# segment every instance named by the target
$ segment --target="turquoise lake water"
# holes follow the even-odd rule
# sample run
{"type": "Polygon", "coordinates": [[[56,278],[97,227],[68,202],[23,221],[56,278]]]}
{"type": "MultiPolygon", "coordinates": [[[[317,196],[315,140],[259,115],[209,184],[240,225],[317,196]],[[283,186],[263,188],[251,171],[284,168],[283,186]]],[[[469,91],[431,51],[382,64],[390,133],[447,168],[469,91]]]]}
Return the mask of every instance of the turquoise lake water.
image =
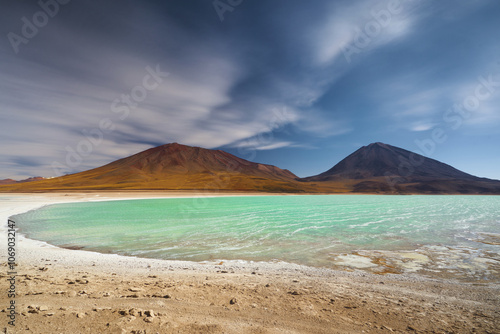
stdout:
{"type": "Polygon", "coordinates": [[[100,252],[161,259],[217,262],[221,260],[269,261],[282,261],[320,267],[368,270],[374,272],[418,272],[431,275],[449,274],[465,278],[497,280],[500,272],[500,196],[448,196],[308,195],[302,196],[258,196],[129,200],[59,204],[47,206],[15,217],[21,232],[31,238],[44,241],[57,246],[81,248],[100,252]]]}

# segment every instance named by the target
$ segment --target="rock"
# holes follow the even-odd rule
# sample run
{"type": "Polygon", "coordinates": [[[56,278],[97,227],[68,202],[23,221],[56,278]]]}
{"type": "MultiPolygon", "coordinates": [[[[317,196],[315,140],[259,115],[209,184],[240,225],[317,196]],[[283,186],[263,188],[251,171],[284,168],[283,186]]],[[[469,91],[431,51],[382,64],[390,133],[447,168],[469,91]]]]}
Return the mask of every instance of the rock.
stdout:
{"type": "Polygon", "coordinates": [[[135,316],[139,316],[141,311],[135,308],[133,308],[129,310],[128,313],[130,315],[135,316]]]}
{"type": "Polygon", "coordinates": [[[293,291],[291,292],[290,293],[290,294],[296,296],[301,294],[297,291],[293,291]]]}
{"type": "Polygon", "coordinates": [[[48,309],[48,306],[44,305],[41,306],[40,307],[39,305],[38,310],[43,311],[48,311],[49,307],[48,309]]]}
{"type": "Polygon", "coordinates": [[[233,305],[237,303],[237,302],[236,298],[232,298],[230,301],[230,304],[233,305]]]}
{"type": "Polygon", "coordinates": [[[78,294],[74,291],[70,291],[67,295],[70,297],[76,297],[77,295],[78,294]]]}
{"type": "Polygon", "coordinates": [[[76,316],[78,318],[84,318],[85,317],[85,313],[77,313],[76,316]]]}
{"type": "Polygon", "coordinates": [[[145,319],[144,317],[144,321],[148,323],[152,323],[154,318],[150,317],[146,317],[145,319]]]}
{"type": "Polygon", "coordinates": [[[143,313],[148,317],[154,317],[155,315],[153,310],[148,310],[143,313]]]}
{"type": "Polygon", "coordinates": [[[129,314],[130,313],[126,310],[119,310],[118,313],[119,314],[124,316],[129,314]]]}
{"type": "Polygon", "coordinates": [[[134,292],[140,292],[143,290],[140,288],[129,288],[129,291],[134,292]]]}

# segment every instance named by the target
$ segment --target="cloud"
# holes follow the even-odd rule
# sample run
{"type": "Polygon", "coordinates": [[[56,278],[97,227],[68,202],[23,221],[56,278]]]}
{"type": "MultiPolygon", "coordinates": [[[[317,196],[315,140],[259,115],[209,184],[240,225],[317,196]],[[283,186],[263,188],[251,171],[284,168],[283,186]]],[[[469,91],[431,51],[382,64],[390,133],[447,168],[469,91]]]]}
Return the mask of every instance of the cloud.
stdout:
{"type": "Polygon", "coordinates": [[[434,123],[429,123],[421,121],[422,122],[416,122],[411,125],[410,128],[411,131],[419,132],[423,131],[427,131],[433,128],[436,124],[434,123]]]}
{"type": "MultiPolygon", "coordinates": [[[[440,124],[445,110],[474,92],[477,77],[492,72],[484,65],[498,58],[498,47],[493,32],[498,30],[494,1],[481,0],[459,5],[452,1],[401,1],[401,12],[391,15],[379,32],[371,35],[368,43],[347,62],[342,50],[359,42],[356,35],[382,22],[379,14],[387,11],[390,1],[336,1],[318,0],[312,5],[299,0],[280,0],[265,5],[258,1],[250,2],[234,11],[222,25],[210,1],[194,0],[194,5],[181,2],[128,1],[124,2],[71,2],[15,55],[6,38],[0,40],[0,102],[0,168],[4,177],[53,176],[52,161],[65,162],[69,148],[76,150],[90,131],[99,130],[102,120],[112,121],[113,131],[103,131],[103,138],[79,164],[68,169],[73,172],[95,167],[154,146],[174,141],[207,148],[252,146],[258,150],[321,146],[335,136],[342,140],[356,136],[355,142],[379,138],[381,130],[422,132],[440,124]],[[113,109],[114,99],[121,99],[143,83],[147,68],[158,66],[169,75],[125,116],[113,109]],[[254,142],[259,137],[269,137],[273,140],[254,142]]],[[[0,11],[0,30],[20,32],[23,16],[29,16],[39,9],[38,4],[17,1],[0,11]]],[[[464,128],[491,129],[500,122],[496,96],[486,101],[464,123],[464,128]]]]}
{"type": "Polygon", "coordinates": [[[410,33],[419,16],[415,14],[417,4],[410,1],[400,2],[400,6],[394,7],[387,1],[367,1],[331,3],[329,10],[331,14],[318,28],[314,42],[314,46],[316,50],[316,63],[321,66],[330,65],[341,58],[345,61],[351,62],[350,50],[352,47],[360,51],[355,53],[367,52],[378,48],[410,33]]]}
{"type": "Polygon", "coordinates": [[[255,138],[244,139],[246,140],[239,141],[230,145],[230,147],[237,148],[247,149],[260,150],[272,150],[280,148],[289,147],[295,147],[295,143],[288,141],[273,141],[269,138],[261,137],[253,137],[255,138]]]}

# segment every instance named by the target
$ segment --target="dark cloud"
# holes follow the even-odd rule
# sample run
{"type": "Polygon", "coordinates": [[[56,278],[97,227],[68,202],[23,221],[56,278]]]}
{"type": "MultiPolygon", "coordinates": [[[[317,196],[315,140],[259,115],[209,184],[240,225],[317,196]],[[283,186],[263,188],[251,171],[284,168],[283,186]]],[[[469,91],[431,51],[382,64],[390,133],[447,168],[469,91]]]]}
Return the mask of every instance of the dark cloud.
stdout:
{"type": "MultiPolygon", "coordinates": [[[[22,36],[23,17],[30,21],[42,10],[36,2],[14,1],[0,5],[0,29],[3,37],[0,42],[0,102],[1,178],[39,175],[54,176],[53,163],[66,165],[68,173],[95,167],[153,146],[173,141],[210,148],[255,148],[259,153],[256,159],[286,167],[303,176],[321,171],[360,144],[381,140],[416,151],[415,140],[428,139],[433,128],[450,126],[442,120],[445,111],[474,93],[480,77],[496,76],[500,81],[500,48],[498,40],[500,5],[495,0],[478,0],[459,4],[453,1],[404,0],[395,12],[388,1],[341,1],[319,0],[306,3],[298,0],[244,1],[231,12],[226,12],[222,22],[210,1],[72,1],[65,5],[34,35],[15,47],[11,45],[12,33],[22,36]],[[68,151],[86,148],[89,142],[92,146],[78,164],[67,164],[68,151]],[[170,73],[155,84],[151,68],[170,73]],[[311,159],[300,159],[291,166],[288,155],[307,155],[311,159]],[[263,133],[272,134],[266,142],[255,140],[263,133]],[[343,147],[325,158],[331,147],[343,147]]],[[[499,87],[463,123],[459,129],[449,132],[450,140],[436,148],[434,155],[469,172],[499,178],[495,169],[446,152],[460,143],[465,151],[484,137],[483,154],[499,149],[491,143],[500,140],[499,87]]]]}

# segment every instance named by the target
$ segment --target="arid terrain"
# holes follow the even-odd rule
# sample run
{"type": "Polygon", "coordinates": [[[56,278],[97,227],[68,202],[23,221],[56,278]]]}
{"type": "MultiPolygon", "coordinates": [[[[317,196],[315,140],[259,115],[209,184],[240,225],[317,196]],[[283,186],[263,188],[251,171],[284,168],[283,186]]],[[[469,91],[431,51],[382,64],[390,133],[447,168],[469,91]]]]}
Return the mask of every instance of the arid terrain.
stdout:
{"type": "MultiPolygon", "coordinates": [[[[17,235],[16,320],[15,330],[7,325],[7,306],[10,300],[5,293],[1,295],[3,329],[9,333],[389,333],[498,333],[500,329],[500,286],[496,283],[465,283],[446,278],[430,279],[417,275],[377,275],[359,271],[338,271],[300,266],[281,262],[273,263],[230,262],[202,263],[145,259],[58,248],[17,235]]],[[[128,198],[175,197],[200,195],[193,193],[118,193],[105,192],[86,194],[11,194],[4,198],[1,208],[2,222],[9,216],[52,203],[128,198]]],[[[3,267],[0,288],[3,292],[8,290],[6,259],[2,252],[3,267]]],[[[6,249],[6,238],[1,238],[0,247],[6,249]]]]}
{"type": "MultiPolygon", "coordinates": [[[[278,269],[256,264],[251,266],[226,264],[212,265],[169,264],[156,261],[123,261],[114,267],[101,260],[89,265],[69,266],[52,259],[40,260],[39,265],[21,266],[19,272],[17,306],[20,314],[17,319],[16,333],[256,333],[472,333],[497,333],[500,329],[500,301],[498,289],[481,285],[466,285],[440,281],[421,280],[399,277],[324,271],[283,265],[278,269]]],[[[2,291],[6,290],[5,277],[2,281],[2,291]]]]}

